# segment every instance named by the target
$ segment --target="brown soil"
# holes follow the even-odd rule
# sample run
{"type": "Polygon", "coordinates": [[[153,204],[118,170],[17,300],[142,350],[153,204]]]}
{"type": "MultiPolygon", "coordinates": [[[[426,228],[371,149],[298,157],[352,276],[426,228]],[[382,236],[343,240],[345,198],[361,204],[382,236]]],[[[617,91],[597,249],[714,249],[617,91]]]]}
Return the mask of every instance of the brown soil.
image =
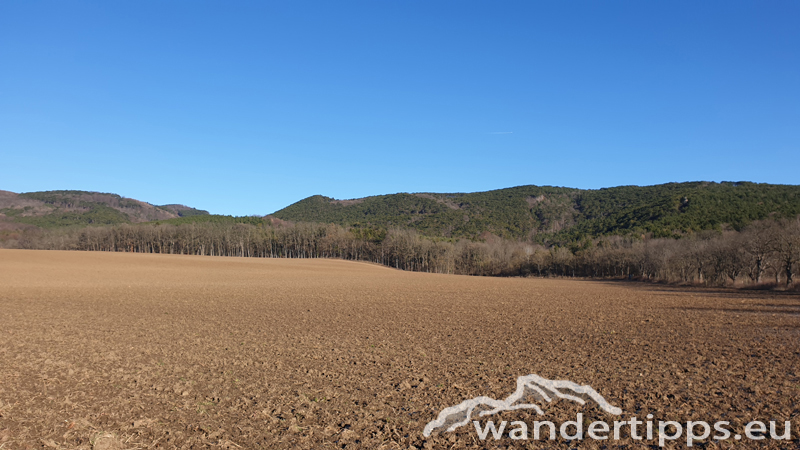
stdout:
{"type": "MultiPolygon", "coordinates": [[[[589,385],[623,411],[623,418],[653,414],[656,420],[729,420],[738,433],[751,420],[793,421],[792,442],[698,444],[697,448],[797,448],[800,406],[800,298],[795,294],[681,289],[641,284],[540,279],[505,279],[409,273],[363,263],[330,260],[299,260],[0,250],[0,449],[52,448],[109,449],[184,448],[517,448],[568,448],[564,440],[545,442],[479,441],[472,426],[423,438],[422,428],[444,408],[481,394],[500,399],[514,391],[517,377],[533,373],[589,385]]],[[[546,419],[529,411],[502,412],[493,420],[570,420],[578,413],[613,421],[595,407],[562,400],[545,406],[546,419]]],[[[642,448],[629,439],[618,442],[573,442],[569,448],[642,448]]]]}

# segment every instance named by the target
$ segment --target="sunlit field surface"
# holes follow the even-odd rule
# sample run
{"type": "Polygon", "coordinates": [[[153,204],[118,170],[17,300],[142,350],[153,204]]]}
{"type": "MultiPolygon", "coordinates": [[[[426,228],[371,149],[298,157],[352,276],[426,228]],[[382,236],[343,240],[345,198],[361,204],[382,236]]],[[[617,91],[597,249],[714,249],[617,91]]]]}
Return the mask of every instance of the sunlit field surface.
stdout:
{"type": "MultiPolygon", "coordinates": [[[[371,264],[336,260],[229,258],[87,252],[0,250],[0,449],[55,448],[374,448],[647,448],[655,442],[635,441],[626,435],[619,441],[514,441],[509,438],[480,440],[473,425],[424,437],[423,428],[444,408],[479,395],[502,399],[514,391],[517,377],[532,374],[589,385],[623,412],[620,420],[652,414],[655,420],[729,422],[733,431],[743,434],[744,423],[754,420],[792,422],[792,441],[697,441],[697,448],[797,448],[800,421],[800,297],[792,293],[680,288],[632,282],[599,282],[564,279],[474,277],[405,272],[371,264]]],[[[543,405],[545,418],[529,410],[504,412],[490,418],[496,421],[574,420],[578,412],[590,420],[615,420],[596,406],[561,400],[543,405]]],[[[682,449],[687,442],[678,440],[667,445],[682,449]]]]}

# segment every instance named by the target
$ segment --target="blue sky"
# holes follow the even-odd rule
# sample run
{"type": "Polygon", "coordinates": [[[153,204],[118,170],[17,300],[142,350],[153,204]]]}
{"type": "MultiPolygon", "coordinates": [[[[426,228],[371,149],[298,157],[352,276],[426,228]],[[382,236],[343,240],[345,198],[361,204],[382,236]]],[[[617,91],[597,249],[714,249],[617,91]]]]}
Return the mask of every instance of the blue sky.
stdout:
{"type": "Polygon", "coordinates": [[[800,3],[792,1],[749,2],[727,1],[608,1],[285,1],[275,2],[169,1],[25,1],[0,2],[0,189],[16,191],[75,189],[111,192],[157,204],[182,203],[227,215],[267,214],[315,193],[342,199],[397,192],[471,192],[528,184],[589,188],[697,180],[800,184],[800,3]]]}

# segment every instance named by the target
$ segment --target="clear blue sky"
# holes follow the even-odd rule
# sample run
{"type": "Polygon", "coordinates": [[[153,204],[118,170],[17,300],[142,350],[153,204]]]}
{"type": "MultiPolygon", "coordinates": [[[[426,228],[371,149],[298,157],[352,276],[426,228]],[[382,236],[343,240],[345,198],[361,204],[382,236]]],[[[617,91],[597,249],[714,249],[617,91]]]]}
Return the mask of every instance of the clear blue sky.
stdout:
{"type": "Polygon", "coordinates": [[[800,1],[675,1],[329,1],[18,1],[0,1],[0,189],[15,191],[75,189],[111,192],[157,204],[182,203],[222,214],[267,214],[315,193],[342,199],[397,192],[471,192],[528,184],[589,188],[697,180],[800,184],[800,1]]]}

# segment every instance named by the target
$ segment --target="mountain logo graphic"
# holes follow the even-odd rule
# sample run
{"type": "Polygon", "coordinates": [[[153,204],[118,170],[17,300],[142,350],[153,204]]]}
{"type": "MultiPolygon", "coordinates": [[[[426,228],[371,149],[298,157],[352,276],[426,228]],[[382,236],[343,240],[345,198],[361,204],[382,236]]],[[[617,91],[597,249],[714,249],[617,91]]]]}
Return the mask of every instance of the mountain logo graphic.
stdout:
{"type": "Polygon", "coordinates": [[[468,424],[475,417],[483,417],[503,411],[509,411],[521,409],[533,409],[540,415],[545,414],[537,402],[551,402],[553,398],[561,398],[574,401],[584,406],[588,400],[596,402],[599,407],[606,412],[613,415],[621,415],[621,409],[610,404],[596,391],[588,385],[579,385],[569,380],[552,380],[543,378],[535,374],[518,377],[516,391],[503,400],[498,400],[484,396],[477,397],[464,401],[457,405],[446,408],[440,412],[437,418],[426,425],[423,432],[424,437],[429,437],[433,431],[443,431],[451,432],[464,425],[468,424]]]}

